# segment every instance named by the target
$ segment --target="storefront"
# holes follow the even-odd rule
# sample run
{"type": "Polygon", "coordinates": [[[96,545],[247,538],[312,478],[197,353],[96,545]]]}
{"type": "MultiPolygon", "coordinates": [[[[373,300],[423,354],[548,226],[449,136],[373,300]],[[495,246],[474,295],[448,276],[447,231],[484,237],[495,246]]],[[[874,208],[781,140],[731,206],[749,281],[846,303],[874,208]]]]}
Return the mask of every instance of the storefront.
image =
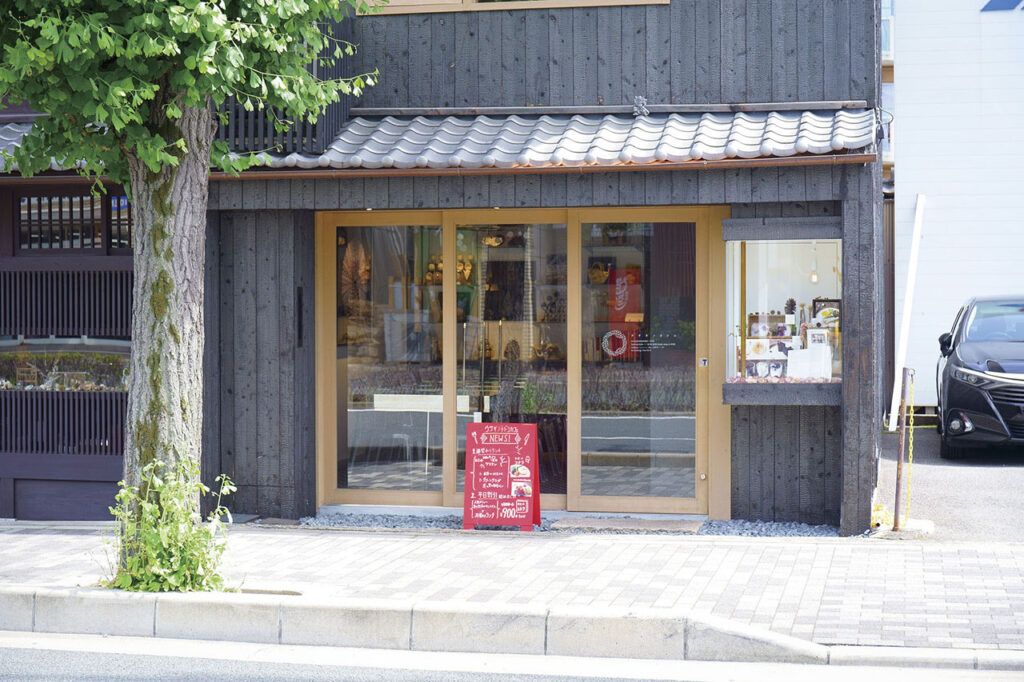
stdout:
{"type": "Polygon", "coordinates": [[[709,473],[728,470],[729,447],[708,447],[728,440],[729,410],[711,397],[723,381],[725,347],[709,342],[710,330],[725,327],[723,289],[725,255],[720,222],[728,213],[721,207],[638,209],[504,209],[419,212],[322,212],[317,214],[317,360],[319,496],[323,503],[462,505],[466,424],[472,421],[537,423],[542,503],[545,509],[707,513],[709,473]]]}
{"type": "MultiPolygon", "coordinates": [[[[542,506],[555,510],[702,513],[712,517],[838,523],[844,533],[858,533],[868,525],[876,472],[882,343],[880,174],[878,152],[878,20],[873,3],[776,1],[767,6],[718,0],[654,0],[645,6],[558,6],[535,2],[402,6],[352,20],[356,72],[381,68],[382,80],[348,110],[335,107],[305,139],[273,131],[262,116],[237,111],[221,137],[239,150],[281,149],[239,178],[212,174],[207,239],[203,474],[208,480],[225,471],[238,485],[233,511],[298,519],[330,503],[461,505],[466,424],[501,421],[537,423],[540,448],[542,506]]],[[[15,201],[39,188],[5,176],[0,211],[0,271],[39,270],[17,247],[15,201]]],[[[15,510],[24,453],[0,452],[0,516],[15,510]]],[[[0,145],[17,145],[28,125],[0,125],[0,145]]],[[[33,286],[10,288],[8,308],[30,299],[33,286]]],[[[25,335],[16,324],[0,334],[25,335]]],[[[49,270],[72,268],[52,260],[49,270]]]]}

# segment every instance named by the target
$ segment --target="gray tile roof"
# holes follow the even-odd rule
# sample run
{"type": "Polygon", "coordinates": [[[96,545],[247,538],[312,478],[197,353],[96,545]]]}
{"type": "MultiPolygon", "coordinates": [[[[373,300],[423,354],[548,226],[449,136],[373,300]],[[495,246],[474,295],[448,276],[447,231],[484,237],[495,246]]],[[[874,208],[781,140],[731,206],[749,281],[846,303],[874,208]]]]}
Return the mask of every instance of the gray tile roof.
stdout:
{"type": "Polygon", "coordinates": [[[295,153],[285,156],[264,155],[264,165],[274,168],[385,168],[410,169],[552,167],[603,166],[736,158],[776,157],[843,152],[867,148],[875,141],[875,116],[873,110],[842,110],[823,112],[773,112],[716,114],[658,114],[639,117],[612,115],[474,117],[351,119],[321,156],[295,153]]]}
{"type": "MultiPolygon", "coordinates": [[[[0,124],[0,151],[4,151],[11,152],[21,145],[22,139],[28,134],[32,127],[32,123],[19,122],[13,123],[0,124]]],[[[56,171],[70,170],[80,166],[80,162],[69,167],[54,160],[50,163],[49,170],[56,171]]],[[[12,172],[16,170],[16,166],[12,164],[10,169],[6,168],[4,160],[0,159],[0,172],[12,172]]]]}
{"type": "MultiPolygon", "coordinates": [[[[872,109],[827,111],[681,114],[656,114],[638,117],[611,115],[473,117],[357,118],[348,121],[324,154],[260,155],[264,166],[277,169],[294,168],[373,169],[524,168],[643,165],[671,162],[792,156],[800,154],[824,154],[862,150],[874,144],[876,121],[872,109]]],[[[0,149],[14,149],[32,125],[27,123],[0,124],[0,149]]]]}
{"type": "MultiPolygon", "coordinates": [[[[9,123],[0,125],[0,151],[10,152],[19,146],[23,137],[28,133],[31,128],[32,123],[9,123]]],[[[4,162],[0,158],[0,170],[4,170],[4,162]]]]}

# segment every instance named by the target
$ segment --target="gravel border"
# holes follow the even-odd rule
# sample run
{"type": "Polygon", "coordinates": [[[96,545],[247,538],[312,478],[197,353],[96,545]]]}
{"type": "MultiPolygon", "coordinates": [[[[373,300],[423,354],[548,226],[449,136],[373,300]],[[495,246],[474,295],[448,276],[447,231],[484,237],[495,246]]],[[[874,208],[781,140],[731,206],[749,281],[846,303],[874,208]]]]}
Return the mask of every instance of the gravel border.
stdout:
{"type": "MultiPolygon", "coordinates": [[[[438,516],[424,516],[381,514],[332,514],[301,518],[301,526],[319,527],[377,528],[395,530],[423,530],[427,529],[462,530],[462,516],[457,514],[438,516]]],[[[729,521],[705,521],[697,535],[708,535],[760,537],[839,537],[838,527],[825,525],[811,525],[802,523],[733,520],[729,521]]],[[[641,534],[686,534],[669,531],[621,530],[605,530],[595,531],[583,529],[557,530],[550,528],[555,519],[543,519],[537,530],[541,532],[564,533],[641,534]]],[[[510,531],[510,527],[478,526],[478,530],[491,530],[510,531]]],[[[595,515],[591,518],[631,518],[627,516],[606,517],[595,515]]]]}

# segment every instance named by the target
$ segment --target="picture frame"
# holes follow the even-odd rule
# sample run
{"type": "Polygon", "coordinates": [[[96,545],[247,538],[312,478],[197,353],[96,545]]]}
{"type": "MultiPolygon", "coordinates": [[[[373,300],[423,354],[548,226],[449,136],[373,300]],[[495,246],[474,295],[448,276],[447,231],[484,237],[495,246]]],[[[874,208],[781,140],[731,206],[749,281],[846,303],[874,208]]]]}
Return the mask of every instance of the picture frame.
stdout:
{"type": "Polygon", "coordinates": [[[837,320],[841,318],[841,299],[827,298],[814,298],[811,305],[812,313],[812,318],[816,318],[826,309],[832,308],[838,311],[837,320]]]}
{"type": "Polygon", "coordinates": [[[807,328],[807,343],[808,347],[812,347],[816,345],[829,345],[829,330],[824,328],[807,328]]]}

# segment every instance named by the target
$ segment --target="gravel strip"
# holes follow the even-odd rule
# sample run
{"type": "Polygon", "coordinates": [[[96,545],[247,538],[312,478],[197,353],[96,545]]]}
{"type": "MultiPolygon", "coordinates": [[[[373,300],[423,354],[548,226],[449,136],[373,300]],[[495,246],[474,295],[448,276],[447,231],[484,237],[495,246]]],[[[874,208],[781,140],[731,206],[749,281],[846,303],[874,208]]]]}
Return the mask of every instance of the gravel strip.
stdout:
{"type": "Polygon", "coordinates": [[[814,525],[792,522],[776,522],[732,520],[728,521],[705,521],[697,535],[720,535],[762,537],[839,537],[839,531],[838,527],[827,525],[814,525]]]}
{"type": "MultiPolygon", "coordinates": [[[[301,518],[301,525],[312,527],[348,527],[414,530],[429,529],[462,529],[462,515],[424,516],[381,514],[355,514],[333,515],[301,518]]],[[[728,521],[706,521],[699,531],[698,535],[721,535],[759,537],[834,537],[839,535],[838,528],[826,525],[812,525],[797,523],[732,520],[728,521]]],[[[545,519],[537,529],[541,532],[574,533],[594,532],[622,534],[678,534],[671,531],[615,530],[592,531],[583,529],[553,530],[551,526],[555,519],[545,519]]],[[[498,530],[509,531],[509,527],[478,526],[478,530],[498,530]]],[[[606,518],[596,514],[595,518],[606,518]]]]}

